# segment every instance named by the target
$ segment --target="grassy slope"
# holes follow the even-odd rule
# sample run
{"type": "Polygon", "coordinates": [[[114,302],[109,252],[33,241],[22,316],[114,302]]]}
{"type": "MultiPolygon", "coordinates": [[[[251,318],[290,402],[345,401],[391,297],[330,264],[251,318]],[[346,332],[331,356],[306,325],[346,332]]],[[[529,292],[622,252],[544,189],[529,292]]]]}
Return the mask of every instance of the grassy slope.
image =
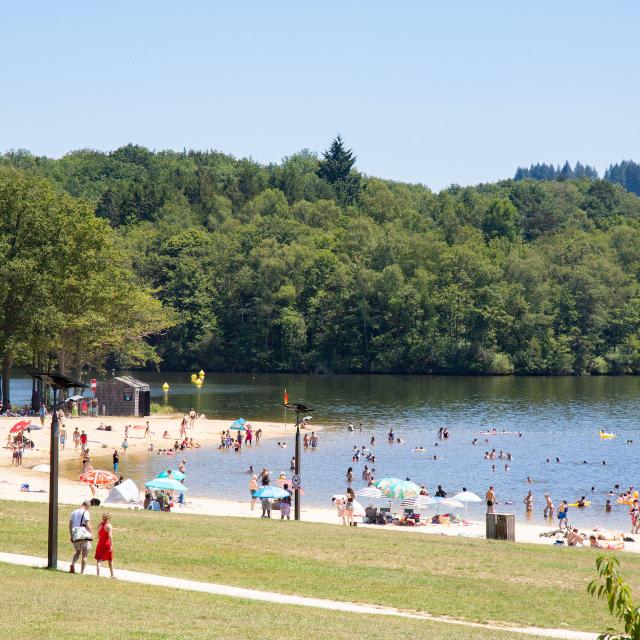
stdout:
{"type": "Polygon", "coordinates": [[[334,640],[352,640],[356,638],[376,638],[382,640],[433,637],[445,640],[464,638],[472,640],[507,640],[513,636],[505,632],[481,630],[431,622],[375,617],[247,601],[92,578],[83,578],[24,567],[16,567],[0,564],[0,592],[7,593],[11,590],[11,606],[13,613],[0,617],[0,637],[15,640],[49,639],[80,640],[112,640],[116,638],[166,640],[213,638],[220,640],[309,639],[330,638],[334,640]],[[16,584],[20,585],[19,591],[11,588],[16,584]]]}
{"type": "MultiPolygon", "coordinates": [[[[484,622],[496,621],[554,627],[564,624],[574,629],[599,630],[612,623],[602,604],[589,601],[585,588],[595,572],[595,554],[588,550],[545,547],[361,529],[315,524],[197,516],[131,511],[114,511],[117,567],[288,593],[387,605],[484,622]]],[[[46,505],[6,502],[0,504],[0,550],[46,556],[46,505]]],[[[623,556],[623,570],[633,586],[640,586],[640,557],[630,554],[623,556]]],[[[66,536],[66,524],[61,520],[60,557],[68,558],[71,548],[66,536]]],[[[70,509],[61,514],[66,522],[70,509]]]]}

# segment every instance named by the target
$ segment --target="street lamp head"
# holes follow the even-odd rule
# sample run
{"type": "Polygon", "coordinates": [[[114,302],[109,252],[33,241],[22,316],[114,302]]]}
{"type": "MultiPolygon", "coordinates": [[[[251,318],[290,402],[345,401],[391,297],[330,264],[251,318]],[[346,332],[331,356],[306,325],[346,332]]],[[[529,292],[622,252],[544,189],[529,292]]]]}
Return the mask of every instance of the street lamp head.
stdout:
{"type": "Polygon", "coordinates": [[[314,411],[314,409],[308,407],[302,404],[296,403],[288,403],[283,405],[288,409],[292,410],[299,414],[302,413],[309,413],[314,411]]]}

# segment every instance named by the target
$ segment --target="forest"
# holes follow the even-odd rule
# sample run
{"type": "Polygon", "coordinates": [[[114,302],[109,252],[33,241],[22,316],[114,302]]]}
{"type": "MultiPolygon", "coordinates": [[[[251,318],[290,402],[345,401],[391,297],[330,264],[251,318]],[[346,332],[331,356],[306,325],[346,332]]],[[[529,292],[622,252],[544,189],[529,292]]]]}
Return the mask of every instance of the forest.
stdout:
{"type": "Polygon", "coordinates": [[[591,167],[580,165],[541,179],[532,175],[469,187],[453,185],[437,193],[422,185],[397,182],[359,174],[354,154],[339,137],[321,155],[305,150],[268,165],[214,151],[153,151],[132,144],[107,153],[82,149],[55,160],[16,150],[0,156],[0,222],[16,227],[0,243],[0,342],[3,369],[46,361],[80,375],[84,369],[133,366],[180,370],[580,375],[640,373],[640,199],[619,183],[635,173],[631,165],[611,167],[603,181],[591,167]]]}

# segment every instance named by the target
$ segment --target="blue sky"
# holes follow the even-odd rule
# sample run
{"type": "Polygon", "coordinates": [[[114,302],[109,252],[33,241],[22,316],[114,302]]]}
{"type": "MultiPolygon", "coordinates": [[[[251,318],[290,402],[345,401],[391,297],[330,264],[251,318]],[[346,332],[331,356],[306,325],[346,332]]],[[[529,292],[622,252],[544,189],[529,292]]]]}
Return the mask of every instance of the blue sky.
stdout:
{"type": "Polygon", "coordinates": [[[634,1],[442,2],[323,2],[210,1],[8,2],[0,0],[0,52],[2,68],[0,111],[0,149],[21,148],[56,157],[76,148],[112,149],[132,141],[154,149],[213,148],[265,162],[276,161],[303,148],[322,151],[338,131],[357,154],[359,170],[372,175],[425,183],[437,190],[451,183],[470,184],[511,176],[518,164],[582,160],[602,169],[623,158],[640,160],[640,3],[634,1]]]}

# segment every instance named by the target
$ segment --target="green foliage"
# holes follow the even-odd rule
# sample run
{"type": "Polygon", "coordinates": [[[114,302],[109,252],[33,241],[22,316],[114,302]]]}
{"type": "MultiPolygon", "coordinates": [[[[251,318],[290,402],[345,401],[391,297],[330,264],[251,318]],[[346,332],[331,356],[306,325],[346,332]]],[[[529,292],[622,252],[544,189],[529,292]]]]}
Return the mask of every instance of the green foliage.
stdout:
{"type": "Polygon", "coordinates": [[[24,235],[20,257],[4,262],[0,298],[11,311],[1,322],[12,322],[15,345],[25,329],[32,345],[54,321],[68,328],[56,338],[56,353],[74,367],[109,353],[114,362],[155,363],[159,357],[167,369],[266,370],[508,374],[640,374],[640,199],[617,184],[599,179],[584,165],[545,168],[548,178],[536,181],[533,175],[475,187],[453,186],[435,195],[426,187],[361,176],[355,170],[355,157],[338,136],[321,158],[306,149],[268,166],[216,152],[153,152],[133,144],[110,153],[80,150],[55,161],[16,151],[0,158],[0,165],[48,187],[35,201],[71,204],[77,215],[54,223],[63,212],[46,217],[43,203],[36,217],[5,218],[24,235]],[[96,343],[78,360],[73,343],[91,344],[90,326],[106,327],[120,315],[140,327],[153,318],[131,316],[130,309],[146,309],[160,321],[133,332],[142,338],[130,341],[117,332],[99,348],[96,343]],[[46,282],[31,275],[51,259],[52,269],[61,259],[70,288],[64,304],[44,314],[37,312],[49,299],[46,282]],[[118,283],[119,291],[142,287],[145,304],[107,304],[111,283],[118,283]],[[56,244],[31,242],[27,227],[57,239],[56,244]],[[176,309],[174,318],[161,309],[176,309]],[[112,257],[104,264],[101,251],[112,257]]]}
{"type": "Polygon", "coordinates": [[[598,636],[598,640],[640,640],[640,607],[634,606],[630,587],[618,572],[620,564],[618,558],[601,556],[596,561],[599,579],[591,581],[587,588],[589,594],[599,599],[606,601],[610,614],[619,621],[624,623],[624,635],[611,628],[598,636]]]}

